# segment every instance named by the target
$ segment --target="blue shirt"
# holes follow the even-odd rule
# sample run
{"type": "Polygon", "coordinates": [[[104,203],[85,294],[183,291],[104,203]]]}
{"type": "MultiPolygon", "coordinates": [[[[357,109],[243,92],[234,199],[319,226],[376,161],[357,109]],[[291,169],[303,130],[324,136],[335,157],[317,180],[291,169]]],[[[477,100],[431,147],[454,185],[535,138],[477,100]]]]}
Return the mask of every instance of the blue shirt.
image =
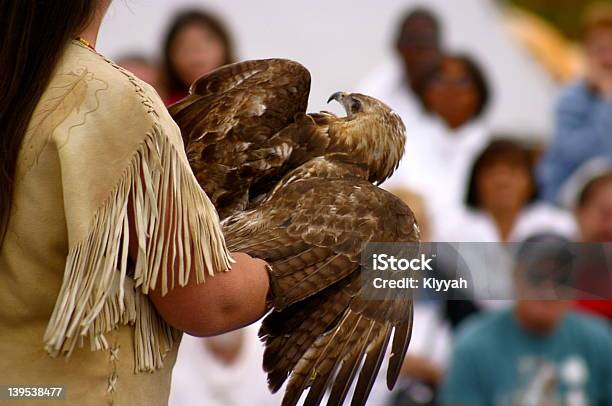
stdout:
{"type": "Polygon", "coordinates": [[[544,156],[536,171],[543,198],[552,203],[557,203],[559,198],[559,191],[565,182],[581,165],[596,157],[612,157],[612,100],[607,100],[590,90],[586,82],[579,82],[567,88],[560,99],[555,114],[555,133],[550,147],[544,156]]]}
{"type": "Polygon", "coordinates": [[[517,405],[530,406],[549,405],[612,405],[612,331],[604,321],[582,314],[568,313],[554,332],[546,336],[537,336],[529,333],[519,326],[512,309],[475,316],[466,322],[460,330],[449,369],[442,390],[443,404],[471,406],[490,405],[517,405]]]}

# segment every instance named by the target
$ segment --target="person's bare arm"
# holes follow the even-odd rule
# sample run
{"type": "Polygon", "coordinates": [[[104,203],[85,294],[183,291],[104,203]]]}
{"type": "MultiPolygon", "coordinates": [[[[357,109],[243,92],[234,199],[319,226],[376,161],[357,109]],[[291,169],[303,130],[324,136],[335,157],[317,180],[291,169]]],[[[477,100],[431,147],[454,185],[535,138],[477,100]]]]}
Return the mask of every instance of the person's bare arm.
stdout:
{"type": "Polygon", "coordinates": [[[204,283],[196,284],[193,271],[186,287],[179,287],[178,284],[163,297],[159,288],[153,291],[149,295],[161,317],[174,327],[195,336],[205,336],[216,335],[242,327],[251,323],[262,317],[266,310],[266,300],[269,284],[266,263],[242,253],[234,253],[233,257],[236,261],[232,266],[231,271],[206,277],[204,283]]]}
{"type": "MultiPolygon", "coordinates": [[[[266,303],[269,287],[269,278],[265,262],[242,253],[233,253],[234,263],[230,271],[209,276],[207,269],[204,283],[197,284],[195,278],[196,271],[191,269],[189,282],[183,287],[179,286],[177,273],[169,269],[163,270],[168,275],[175,275],[174,285],[169,280],[169,286],[175,286],[165,295],[161,294],[161,284],[162,271],[158,277],[155,290],[149,292],[149,296],[161,317],[171,326],[195,336],[209,336],[219,334],[245,326],[261,318],[266,313],[266,303]]],[[[129,249],[131,258],[136,262],[138,253],[137,239],[131,239],[129,249]]],[[[130,235],[135,235],[134,215],[130,215],[130,235]]],[[[164,216],[167,230],[170,226],[168,216],[164,216]]],[[[174,252],[168,252],[169,257],[173,257],[174,252]]],[[[169,243],[169,251],[174,248],[169,243]]],[[[129,210],[133,213],[132,203],[129,210]]],[[[167,231],[164,235],[170,235],[167,231]]],[[[191,247],[192,253],[195,247],[191,247]]]]}

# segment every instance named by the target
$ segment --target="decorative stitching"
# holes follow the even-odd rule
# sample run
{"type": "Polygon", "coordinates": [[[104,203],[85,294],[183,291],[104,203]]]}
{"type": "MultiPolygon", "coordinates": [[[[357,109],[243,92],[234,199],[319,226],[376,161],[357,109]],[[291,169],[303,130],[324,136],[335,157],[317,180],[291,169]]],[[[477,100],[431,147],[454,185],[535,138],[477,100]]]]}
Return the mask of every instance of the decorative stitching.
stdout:
{"type": "Polygon", "coordinates": [[[130,72],[118,65],[113,61],[109,59],[105,56],[90,48],[78,41],[74,40],[75,44],[83,48],[96,55],[108,64],[123,74],[127,78],[134,88],[137,94],[139,95],[141,103],[146,107],[147,114],[149,114],[159,118],[159,114],[156,109],[154,102],[145,89],[143,85],[144,83],[130,72]]]}
{"type": "Polygon", "coordinates": [[[111,372],[108,378],[107,392],[109,395],[109,405],[114,405],[115,401],[115,393],[117,392],[118,374],[118,367],[119,353],[120,347],[117,343],[116,333],[113,345],[109,350],[109,361],[111,365],[111,372]]]}

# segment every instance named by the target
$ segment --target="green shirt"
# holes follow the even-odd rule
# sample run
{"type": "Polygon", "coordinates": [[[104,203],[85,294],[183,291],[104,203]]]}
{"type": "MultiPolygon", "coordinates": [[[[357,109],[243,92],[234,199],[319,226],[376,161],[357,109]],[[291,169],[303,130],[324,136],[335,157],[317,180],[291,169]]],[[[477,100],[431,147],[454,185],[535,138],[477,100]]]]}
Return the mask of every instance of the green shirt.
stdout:
{"type": "Polygon", "coordinates": [[[519,326],[511,309],[498,312],[480,315],[468,320],[460,330],[450,367],[442,391],[443,404],[471,406],[488,405],[612,405],[612,331],[604,321],[590,316],[569,312],[553,333],[545,336],[537,336],[529,333],[519,326]]]}

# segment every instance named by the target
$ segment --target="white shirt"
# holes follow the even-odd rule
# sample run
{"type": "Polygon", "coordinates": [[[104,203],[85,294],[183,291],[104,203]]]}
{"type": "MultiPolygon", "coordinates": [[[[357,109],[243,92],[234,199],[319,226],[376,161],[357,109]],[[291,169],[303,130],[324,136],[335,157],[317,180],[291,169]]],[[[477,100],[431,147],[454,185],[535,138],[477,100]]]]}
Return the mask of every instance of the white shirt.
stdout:
{"type": "MultiPolygon", "coordinates": [[[[224,365],[216,359],[205,346],[203,338],[197,338],[185,334],[180,345],[176,364],[173,372],[169,406],[242,406],[246,405],[267,406],[277,406],[281,404],[286,384],[275,394],[270,394],[267,388],[266,375],[262,370],[263,345],[256,335],[261,323],[256,324],[245,328],[244,342],[239,357],[233,365],[224,365]]],[[[387,406],[392,394],[386,387],[386,371],[389,355],[387,355],[370,394],[367,404],[373,406],[387,406]]],[[[357,380],[356,376],[347,396],[347,403],[352,398],[357,380]]],[[[305,391],[297,404],[303,404],[309,391],[305,391]]],[[[324,395],[322,404],[326,403],[329,397],[329,392],[324,395]]],[[[390,345],[386,352],[390,353],[390,345]]],[[[214,338],[222,338],[223,335],[214,338]]]]}
{"type": "MultiPolygon", "coordinates": [[[[575,221],[571,213],[542,202],[536,202],[528,206],[521,211],[513,226],[508,238],[508,242],[521,242],[528,238],[537,234],[551,233],[559,235],[571,240],[576,238],[577,228],[575,221]]],[[[458,213],[457,219],[443,233],[444,241],[459,242],[501,242],[501,237],[493,220],[488,214],[480,210],[473,210],[465,209],[458,213]]]]}
{"type": "MultiPolygon", "coordinates": [[[[246,405],[269,406],[276,406],[281,403],[282,395],[282,390],[273,395],[268,391],[265,373],[262,368],[263,345],[257,336],[260,323],[255,324],[244,328],[243,343],[237,359],[230,365],[224,364],[214,357],[205,345],[205,339],[184,335],[179,348],[177,361],[173,372],[169,406],[241,406],[246,405]]],[[[222,339],[223,335],[215,338],[222,339]]]]}
{"type": "Polygon", "coordinates": [[[421,121],[420,126],[407,134],[407,141],[404,156],[393,176],[384,183],[383,188],[406,188],[419,194],[424,198],[430,221],[433,240],[439,240],[445,225],[453,219],[462,206],[466,192],[469,174],[472,165],[477,156],[487,145],[489,138],[489,134],[484,123],[480,121],[469,123],[454,131],[449,129],[441,120],[434,118],[429,118],[421,121]]]}
{"type": "Polygon", "coordinates": [[[420,301],[418,300],[414,302],[414,312],[413,329],[410,343],[407,353],[410,355],[426,358],[436,366],[440,368],[445,368],[449,361],[452,342],[452,332],[449,324],[444,318],[441,307],[443,302],[431,301],[420,301]]]}
{"type": "MultiPolygon", "coordinates": [[[[441,241],[446,241],[459,243],[463,259],[470,270],[477,301],[485,308],[497,308],[506,306],[511,303],[508,299],[513,296],[513,283],[512,276],[514,268],[514,257],[511,250],[506,250],[504,245],[494,244],[468,244],[472,242],[483,243],[501,242],[501,236],[491,216],[481,210],[470,210],[464,209],[442,234],[441,241]],[[492,298],[499,300],[486,300],[492,298]]],[[[533,203],[525,208],[518,216],[509,235],[508,242],[519,243],[534,235],[550,233],[562,236],[570,240],[574,239],[577,234],[577,228],[574,218],[570,213],[545,203],[533,203]]]]}

